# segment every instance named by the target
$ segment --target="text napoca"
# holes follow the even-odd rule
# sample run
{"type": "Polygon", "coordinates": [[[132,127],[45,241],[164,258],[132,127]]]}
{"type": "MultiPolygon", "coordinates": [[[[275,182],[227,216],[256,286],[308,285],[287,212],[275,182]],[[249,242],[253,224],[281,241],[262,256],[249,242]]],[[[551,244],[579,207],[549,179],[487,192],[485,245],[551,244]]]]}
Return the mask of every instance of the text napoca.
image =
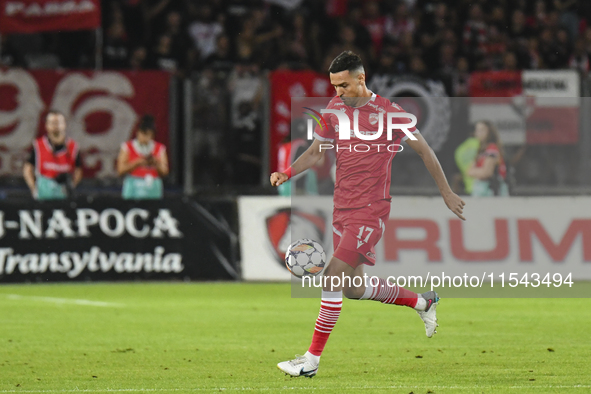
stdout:
{"type": "Polygon", "coordinates": [[[137,238],[182,238],[183,235],[179,228],[179,223],[168,209],[159,209],[157,213],[139,208],[132,208],[125,212],[113,208],[109,208],[99,211],[89,208],[80,208],[67,213],[61,209],[55,209],[49,212],[38,210],[18,210],[18,220],[8,220],[5,216],[5,212],[0,211],[0,238],[4,237],[11,230],[17,230],[19,239],[65,238],[88,237],[95,235],[99,232],[109,237],[116,238],[127,235],[137,238]]]}

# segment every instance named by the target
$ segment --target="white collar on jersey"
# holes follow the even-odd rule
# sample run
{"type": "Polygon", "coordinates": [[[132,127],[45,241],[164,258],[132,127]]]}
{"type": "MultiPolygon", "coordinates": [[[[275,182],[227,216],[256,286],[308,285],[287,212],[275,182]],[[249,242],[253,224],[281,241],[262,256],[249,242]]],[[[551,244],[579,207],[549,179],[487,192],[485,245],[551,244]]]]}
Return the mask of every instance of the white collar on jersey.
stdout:
{"type": "Polygon", "coordinates": [[[133,146],[137,153],[138,153],[143,156],[148,156],[153,153],[154,148],[155,144],[153,140],[149,141],[149,143],[144,145],[139,143],[140,142],[136,139],[135,138],[132,142],[133,146]]]}

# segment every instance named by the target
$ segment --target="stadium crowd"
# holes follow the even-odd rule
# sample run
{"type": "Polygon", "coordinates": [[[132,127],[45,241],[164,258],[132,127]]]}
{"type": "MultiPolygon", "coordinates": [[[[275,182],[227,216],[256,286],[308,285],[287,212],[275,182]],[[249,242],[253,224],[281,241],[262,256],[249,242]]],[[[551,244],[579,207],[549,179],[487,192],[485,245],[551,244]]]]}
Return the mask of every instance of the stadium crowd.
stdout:
{"type": "MultiPolygon", "coordinates": [[[[583,0],[392,0],[205,0],[197,2],[185,0],[103,0],[103,69],[163,69],[185,75],[195,70],[228,70],[239,64],[255,65],[262,70],[282,68],[326,70],[329,61],[346,48],[358,52],[366,61],[370,73],[397,72],[453,78],[474,70],[555,69],[574,68],[586,73],[589,68],[588,56],[591,50],[591,3],[583,0]]],[[[11,35],[2,38],[2,65],[32,68],[75,68],[94,67],[94,32],[61,32],[32,35],[11,35]]],[[[459,84],[453,94],[462,95],[466,93],[459,84]]]]}
{"type": "MultiPolygon", "coordinates": [[[[584,76],[588,74],[591,49],[591,1],[585,0],[199,0],[102,0],[102,35],[89,31],[2,35],[0,66],[33,68],[95,68],[98,58],[102,68],[131,70],[150,69],[166,70],[180,77],[191,77],[194,85],[193,120],[195,184],[206,185],[259,184],[262,152],[262,100],[265,70],[286,69],[310,69],[325,73],[331,60],[343,50],[352,50],[363,57],[369,77],[384,73],[414,75],[443,81],[450,96],[467,96],[470,73],[479,70],[576,69],[584,76]],[[100,36],[103,45],[96,45],[100,36]]],[[[521,183],[542,184],[574,184],[578,182],[575,168],[578,161],[570,146],[557,148],[565,151],[547,153],[541,145],[515,155],[521,162],[521,183]],[[546,159],[557,154],[565,160],[546,159]]]]}

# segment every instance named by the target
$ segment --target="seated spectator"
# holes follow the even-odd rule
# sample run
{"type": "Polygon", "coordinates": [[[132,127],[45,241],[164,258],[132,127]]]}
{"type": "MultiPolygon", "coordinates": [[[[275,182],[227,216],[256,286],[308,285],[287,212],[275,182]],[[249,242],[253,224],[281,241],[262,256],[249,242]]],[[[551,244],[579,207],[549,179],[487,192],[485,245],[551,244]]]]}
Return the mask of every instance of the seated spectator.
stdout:
{"type": "Polygon", "coordinates": [[[205,3],[198,8],[196,18],[193,22],[189,24],[188,31],[189,35],[192,39],[195,47],[199,53],[200,58],[203,60],[214,53],[216,49],[216,41],[218,36],[222,34],[224,30],[222,24],[215,20],[211,6],[205,3]]]}
{"type": "Polygon", "coordinates": [[[370,52],[372,59],[377,59],[377,58],[381,52],[382,43],[386,30],[386,18],[380,10],[380,7],[377,1],[371,0],[363,3],[363,16],[362,23],[368,31],[371,37],[373,45],[370,52]]]}
{"type": "Polygon", "coordinates": [[[507,71],[517,71],[518,69],[518,64],[516,55],[512,52],[507,52],[503,55],[503,59],[502,70],[507,71]]]}
{"type": "Polygon", "coordinates": [[[107,29],[104,40],[103,53],[103,67],[106,69],[121,69],[126,68],[129,62],[129,45],[124,25],[122,20],[116,20],[107,29]]]}
{"type": "Polygon", "coordinates": [[[508,31],[508,36],[513,40],[521,40],[525,41],[534,35],[532,28],[526,25],[526,19],[522,10],[516,9],[512,15],[510,27],[508,31]]]}
{"type": "Polygon", "coordinates": [[[129,61],[128,68],[135,70],[140,70],[145,68],[146,64],[147,52],[145,47],[139,46],[134,49],[131,54],[129,61]]]}
{"type": "Polygon", "coordinates": [[[477,3],[471,6],[469,13],[469,17],[464,25],[463,32],[463,51],[468,57],[473,67],[483,60],[485,53],[485,46],[487,42],[488,32],[488,27],[484,20],[482,9],[477,3]]]}
{"type": "Polygon", "coordinates": [[[158,39],[157,44],[152,53],[148,56],[147,63],[147,68],[152,69],[157,69],[167,71],[173,73],[177,72],[181,66],[179,58],[172,52],[171,40],[169,36],[163,35],[158,39]]]}
{"type": "Polygon", "coordinates": [[[575,43],[574,50],[569,60],[569,68],[574,69],[578,71],[582,77],[586,77],[589,71],[589,54],[585,47],[585,41],[582,39],[578,39],[575,43]]]}
{"type": "Polygon", "coordinates": [[[452,75],[452,91],[454,96],[459,97],[469,97],[469,84],[470,80],[469,63],[465,57],[460,57],[457,61],[456,71],[452,75]]]}
{"type": "Polygon", "coordinates": [[[234,59],[232,54],[230,51],[230,43],[229,38],[225,35],[221,35],[217,37],[216,51],[206,58],[203,64],[205,68],[214,69],[220,71],[230,72],[234,66],[234,59]]]}
{"type": "Polygon", "coordinates": [[[387,17],[385,23],[385,33],[388,38],[396,41],[401,38],[402,35],[406,33],[414,33],[415,29],[415,24],[414,20],[410,14],[406,3],[400,2],[396,7],[395,11],[392,17],[387,17]]]}

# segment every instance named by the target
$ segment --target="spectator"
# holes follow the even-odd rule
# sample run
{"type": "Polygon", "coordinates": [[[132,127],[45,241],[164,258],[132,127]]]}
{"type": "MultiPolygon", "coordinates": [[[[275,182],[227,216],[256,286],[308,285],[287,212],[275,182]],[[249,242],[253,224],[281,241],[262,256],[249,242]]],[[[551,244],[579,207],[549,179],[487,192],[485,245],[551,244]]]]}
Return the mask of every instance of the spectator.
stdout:
{"type": "Polygon", "coordinates": [[[535,38],[530,38],[528,42],[528,60],[527,69],[538,69],[542,67],[542,62],[539,50],[539,41],[535,38]]]}
{"type": "Polygon", "coordinates": [[[140,70],[146,67],[145,66],[147,55],[146,47],[140,46],[134,49],[131,54],[129,62],[129,68],[133,70],[140,70]]]}
{"type": "Polygon", "coordinates": [[[367,52],[360,48],[356,46],[357,39],[356,34],[354,28],[348,25],[344,24],[340,27],[337,43],[333,45],[330,52],[337,54],[347,50],[350,50],[355,52],[361,54],[361,56],[367,56],[367,52]]]}
{"type": "Polygon", "coordinates": [[[456,58],[454,48],[451,44],[442,44],[439,51],[438,67],[441,74],[448,76],[452,75],[456,68],[456,58]]]}
{"type": "Polygon", "coordinates": [[[407,4],[401,1],[396,7],[393,17],[387,17],[385,21],[385,32],[388,38],[396,41],[400,39],[403,34],[410,33],[414,33],[415,27],[415,23],[409,12],[407,4]]]}
{"type": "Polygon", "coordinates": [[[537,0],[535,4],[533,14],[529,15],[526,20],[527,25],[536,32],[538,32],[547,26],[548,19],[548,15],[546,9],[546,4],[545,0],[537,0]]]}
{"type": "Polygon", "coordinates": [[[370,53],[373,59],[377,59],[377,58],[381,52],[382,43],[386,30],[386,18],[380,10],[378,2],[373,0],[363,2],[363,16],[362,23],[369,33],[373,44],[370,53]]]}
{"type": "Polygon", "coordinates": [[[500,69],[503,65],[503,57],[507,50],[507,42],[506,35],[500,32],[496,26],[491,26],[489,29],[489,36],[487,42],[484,46],[488,64],[488,68],[495,69],[500,69]]]}
{"type": "Polygon", "coordinates": [[[286,53],[285,57],[287,61],[292,68],[308,68],[312,66],[317,66],[320,56],[321,51],[318,42],[319,29],[317,23],[308,23],[302,13],[297,13],[293,16],[291,29],[287,32],[285,49],[286,53]]]}
{"type": "Polygon", "coordinates": [[[512,15],[510,28],[508,32],[509,37],[513,40],[526,40],[530,38],[533,34],[531,27],[527,26],[525,16],[522,10],[516,9],[512,15]]]}
{"type": "Polygon", "coordinates": [[[421,30],[433,36],[437,35],[440,32],[446,28],[453,26],[452,14],[449,11],[447,4],[443,2],[439,2],[430,9],[434,10],[425,14],[423,20],[421,27],[421,30]]]}
{"type": "Polygon", "coordinates": [[[484,20],[482,10],[479,5],[476,4],[471,6],[468,19],[464,25],[463,32],[463,50],[471,63],[473,68],[480,62],[482,61],[485,54],[488,32],[488,27],[484,20]]]}
{"type": "Polygon", "coordinates": [[[178,57],[173,52],[171,38],[167,35],[162,35],[158,40],[156,46],[153,51],[148,57],[147,62],[147,68],[163,70],[168,72],[175,73],[179,70],[181,65],[178,57]]]}
{"type": "Polygon", "coordinates": [[[234,60],[230,51],[230,43],[229,38],[225,35],[220,35],[217,40],[215,52],[210,55],[204,62],[204,68],[215,69],[213,70],[222,71],[228,73],[233,69],[234,65],[234,60]]]}
{"type": "Polygon", "coordinates": [[[119,19],[112,22],[112,23],[108,28],[105,35],[103,50],[103,67],[106,69],[121,69],[126,68],[129,62],[129,44],[124,24],[122,19],[119,19]]]}
{"type": "Polygon", "coordinates": [[[195,47],[199,53],[199,57],[203,60],[214,53],[216,50],[216,43],[217,37],[223,33],[223,27],[221,23],[215,20],[212,7],[206,3],[204,3],[197,9],[197,18],[189,26],[188,31],[190,36],[193,40],[195,47]]]}
{"type": "Polygon", "coordinates": [[[251,19],[253,24],[253,39],[254,59],[260,68],[269,69],[274,68],[280,64],[282,59],[280,55],[283,53],[283,46],[281,41],[284,31],[281,25],[276,20],[272,20],[264,10],[259,8],[254,10],[251,15],[251,19]]]}
{"type": "Polygon", "coordinates": [[[568,68],[568,64],[572,53],[572,45],[569,39],[569,36],[567,30],[562,28],[558,31],[557,36],[558,55],[559,59],[559,63],[558,68],[568,68]]]}
{"type": "Polygon", "coordinates": [[[557,69],[561,63],[561,58],[560,60],[559,54],[561,50],[558,45],[558,42],[554,38],[552,32],[548,27],[542,30],[540,36],[539,47],[540,59],[543,65],[542,67],[553,69],[557,69]]]}
{"type": "Polygon", "coordinates": [[[478,197],[499,196],[509,196],[509,190],[506,182],[507,170],[503,156],[501,142],[498,132],[494,126],[490,121],[478,121],[475,126],[474,132],[474,136],[479,142],[478,152],[474,163],[470,166],[466,172],[467,176],[474,178],[472,185],[472,196],[478,197]]]}
{"type": "Polygon", "coordinates": [[[39,200],[56,199],[66,199],[82,179],[82,167],[78,144],[66,135],[66,120],[64,114],[51,109],[46,116],[45,125],[47,134],[35,140],[28,160],[24,163],[23,173],[24,179],[34,198],[39,200]]]}
{"type": "Polygon", "coordinates": [[[372,37],[367,29],[364,25],[363,12],[359,6],[355,8],[351,9],[346,19],[345,20],[345,24],[353,28],[355,32],[356,40],[355,45],[360,48],[365,48],[369,49],[372,45],[372,37]]]}
{"type": "Polygon", "coordinates": [[[498,5],[493,8],[490,16],[489,23],[488,23],[490,27],[494,27],[501,32],[506,30],[508,26],[507,27],[507,22],[504,8],[500,5],[498,5]]]}
{"type": "Polygon", "coordinates": [[[577,0],[554,0],[553,3],[555,8],[559,14],[560,21],[561,25],[565,27],[569,35],[569,40],[574,41],[578,37],[579,23],[579,18],[577,14],[577,0]]]}
{"type": "Polygon", "coordinates": [[[480,145],[480,141],[472,134],[462,143],[457,147],[454,153],[454,157],[456,165],[460,171],[459,177],[454,175],[454,190],[460,193],[472,194],[472,189],[474,178],[467,174],[477,156],[480,145]],[[463,187],[458,186],[462,184],[463,187]]]}
{"type": "Polygon", "coordinates": [[[166,16],[166,22],[164,27],[160,35],[168,35],[171,39],[171,45],[173,52],[180,55],[188,50],[189,46],[189,37],[187,33],[186,29],[183,28],[182,18],[180,12],[176,11],[170,11],[166,16]]]}
{"type": "Polygon", "coordinates": [[[165,146],[158,142],[154,141],[156,130],[153,116],[149,115],[144,115],[141,120],[136,133],[136,138],[122,144],[117,161],[117,170],[120,176],[124,176],[122,195],[123,199],[161,199],[163,196],[163,188],[162,177],[167,176],[169,172],[167,155],[165,146]]]}
{"type": "Polygon", "coordinates": [[[575,43],[574,50],[569,60],[569,67],[576,70],[580,73],[581,77],[585,78],[589,71],[589,54],[585,47],[585,41],[582,39],[578,39],[575,43]]]}
{"type": "Polygon", "coordinates": [[[503,56],[503,64],[502,69],[505,71],[517,71],[518,69],[517,57],[516,56],[513,52],[506,52],[503,56]]]}
{"type": "Polygon", "coordinates": [[[459,97],[469,97],[469,84],[470,80],[469,63],[465,57],[460,57],[457,61],[456,71],[452,74],[452,91],[454,96],[459,97]]]}

